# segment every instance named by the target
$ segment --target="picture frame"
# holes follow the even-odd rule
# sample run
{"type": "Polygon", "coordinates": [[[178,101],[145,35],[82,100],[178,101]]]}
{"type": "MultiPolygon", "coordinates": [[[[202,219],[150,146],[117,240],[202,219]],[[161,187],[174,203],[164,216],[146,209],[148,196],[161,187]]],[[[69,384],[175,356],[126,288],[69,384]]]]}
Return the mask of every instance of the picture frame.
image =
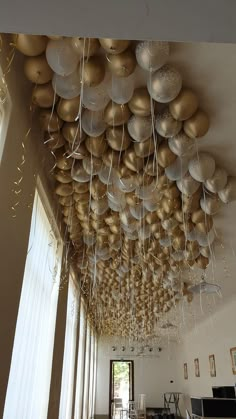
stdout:
{"type": "Polygon", "coordinates": [[[195,359],[194,360],[195,374],[196,377],[200,377],[200,372],[199,359],[197,358],[195,359]]]}
{"type": "Polygon", "coordinates": [[[236,347],[234,347],[230,349],[231,360],[232,364],[232,371],[235,376],[236,374],[236,347]]]}
{"type": "Polygon", "coordinates": [[[212,355],[209,355],[209,360],[210,372],[210,376],[212,377],[216,377],[216,367],[215,358],[214,354],[210,354],[212,355]]]}
{"type": "Polygon", "coordinates": [[[187,363],[184,363],[184,379],[187,380],[188,378],[188,368],[187,363]]]}

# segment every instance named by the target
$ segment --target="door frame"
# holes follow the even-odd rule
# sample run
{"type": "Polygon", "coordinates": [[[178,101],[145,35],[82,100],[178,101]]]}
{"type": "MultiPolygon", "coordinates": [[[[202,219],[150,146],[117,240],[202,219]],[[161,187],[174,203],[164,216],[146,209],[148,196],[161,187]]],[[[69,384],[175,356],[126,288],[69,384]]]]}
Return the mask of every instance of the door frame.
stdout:
{"type": "Polygon", "coordinates": [[[132,383],[132,387],[131,392],[132,400],[134,400],[134,360],[126,359],[111,359],[110,362],[110,370],[109,389],[109,418],[111,419],[111,405],[112,387],[112,366],[114,362],[126,362],[131,364],[132,366],[131,377],[132,383]]]}

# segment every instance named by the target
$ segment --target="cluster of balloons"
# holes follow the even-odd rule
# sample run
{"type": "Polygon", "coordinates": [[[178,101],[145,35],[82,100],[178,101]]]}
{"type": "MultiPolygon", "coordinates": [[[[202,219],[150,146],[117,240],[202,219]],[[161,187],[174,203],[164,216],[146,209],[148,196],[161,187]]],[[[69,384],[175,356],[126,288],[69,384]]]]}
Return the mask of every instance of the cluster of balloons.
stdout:
{"type": "MultiPolygon", "coordinates": [[[[57,182],[55,187],[69,235],[77,252],[77,263],[85,282],[96,276],[100,287],[106,287],[107,282],[116,287],[122,279],[125,293],[127,280],[134,280],[141,271],[141,285],[152,279],[152,294],[156,290],[160,311],[168,312],[183,287],[182,271],[194,266],[204,270],[208,265],[214,239],[213,216],[223,204],[236,199],[236,179],[227,175],[225,170],[216,166],[214,158],[207,153],[198,152],[197,143],[209,130],[209,117],[199,106],[197,95],[190,89],[182,85],[182,77],[177,69],[167,63],[171,48],[167,42],[153,41],[130,42],[126,40],[73,38],[36,36],[19,34],[14,36],[15,47],[26,56],[24,70],[27,78],[34,84],[32,102],[40,108],[39,119],[45,135],[45,142],[52,151],[56,159],[55,178],[57,182]],[[139,67],[145,72],[147,81],[140,87],[136,86],[136,72],[139,67]]],[[[112,301],[114,293],[108,298],[112,301]]]]}

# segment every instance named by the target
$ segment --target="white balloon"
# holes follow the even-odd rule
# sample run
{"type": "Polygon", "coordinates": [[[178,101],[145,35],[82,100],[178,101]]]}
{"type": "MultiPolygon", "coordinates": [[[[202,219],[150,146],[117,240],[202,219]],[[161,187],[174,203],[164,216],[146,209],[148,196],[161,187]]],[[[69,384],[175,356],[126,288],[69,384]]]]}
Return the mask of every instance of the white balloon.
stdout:
{"type": "Polygon", "coordinates": [[[195,139],[193,139],[189,137],[182,131],[181,132],[168,140],[168,143],[169,147],[173,153],[180,157],[185,157],[190,156],[194,153],[195,149],[195,139]]]}
{"type": "Polygon", "coordinates": [[[113,168],[110,168],[106,166],[103,166],[100,171],[99,170],[98,176],[101,182],[105,184],[106,185],[111,185],[113,182],[113,178],[115,174],[115,172],[113,168]]]}
{"type": "Polygon", "coordinates": [[[170,50],[168,42],[158,41],[142,41],[137,44],[136,49],[136,58],[139,66],[145,70],[150,71],[155,71],[162,67],[166,62],[168,58],[169,54],[169,50],[170,50]]]}
{"type": "Polygon", "coordinates": [[[184,258],[184,252],[182,251],[177,251],[173,253],[171,254],[173,255],[171,255],[174,260],[177,261],[182,261],[184,258]]]}
{"type": "Polygon", "coordinates": [[[88,109],[92,111],[98,111],[102,110],[106,107],[110,100],[107,90],[108,79],[107,75],[102,82],[98,85],[93,87],[84,86],[83,91],[83,105],[88,109]]]}
{"type": "Polygon", "coordinates": [[[134,76],[132,73],[130,76],[126,77],[118,77],[112,76],[108,83],[107,89],[109,97],[110,97],[112,101],[118,104],[124,104],[129,102],[133,95],[134,89],[134,76]]]}
{"type": "Polygon", "coordinates": [[[211,196],[206,195],[201,198],[200,203],[201,208],[205,213],[209,215],[213,215],[217,213],[219,210],[222,204],[220,200],[217,195],[211,196]]]}
{"type": "Polygon", "coordinates": [[[173,218],[169,218],[171,219],[163,220],[161,224],[162,224],[163,229],[168,231],[174,229],[178,224],[177,220],[173,218]]]}
{"type": "Polygon", "coordinates": [[[57,95],[64,99],[72,99],[78,96],[79,95],[81,90],[80,79],[79,75],[77,71],[74,72],[67,76],[61,76],[55,73],[53,76],[52,81],[52,85],[54,90],[57,95]]]}
{"type": "Polygon", "coordinates": [[[187,172],[185,176],[181,179],[176,182],[178,188],[183,194],[191,196],[192,195],[197,191],[200,185],[201,184],[194,179],[193,179],[191,175],[187,172]]]}
{"type": "Polygon", "coordinates": [[[211,253],[209,247],[207,246],[203,247],[201,247],[200,250],[201,255],[203,255],[205,257],[209,257],[211,253]]]}
{"type": "Polygon", "coordinates": [[[136,191],[136,196],[141,199],[146,200],[155,199],[157,202],[161,199],[157,199],[160,198],[160,194],[158,190],[157,189],[158,183],[156,179],[150,184],[148,185],[143,185],[137,187],[135,193],[136,191]]]}
{"type": "Polygon", "coordinates": [[[171,246],[171,239],[170,237],[166,237],[164,238],[159,240],[160,245],[164,247],[168,247],[171,246]]]}
{"type": "Polygon", "coordinates": [[[78,63],[79,59],[77,55],[75,54],[71,43],[71,39],[64,39],[57,40],[49,40],[46,51],[46,57],[49,65],[53,70],[56,73],[62,76],[66,76],[72,73],[76,70],[78,63]]]}
{"type": "Polygon", "coordinates": [[[109,200],[110,201],[111,201],[115,204],[124,207],[126,206],[126,201],[124,193],[123,193],[117,188],[113,185],[108,185],[107,192],[107,196],[109,200]]]}
{"type": "Polygon", "coordinates": [[[206,180],[204,185],[210,192],[215,193],[216,193],[224,189],[227,183],[227,173],[224,169],[217,167],[212,177],[206,180]]]}
{"type": "Polygon", "coordinates": [[[221,190],[218,194],[222,202],[227,204],[228,203],[232,201],[236,200],[236,177],[229,177],[225,188],[221,190]]]}
{"type": "Polygon", "coordinates": [[[135,141],[140,142],[146,141],[147,139],[151,137],[152,133],[152,121],[151,117],[143,117],[135,115],[134,114],[129,120],[127,125],[128,131],[130,135],[135,141]]]}
{"type": "Polygon", "coordinates": [[[197,235],[195,229],[194,229],[190,231],[185,231],[186,240],[191,241],[193,241],[197,240],[197,235]]]}
{"type": "Polygon", "coordinates": [[[126,201],[125,203],[123,202],[116,203],[109,199],[108,198],[108,202],[109,208],[113,210],[114,211],[118,212],[122,211],[125,207],[126,205],[126,201]]]}
{"type": "Polygon", "coordinates": [[[136,181],[136,177],[135,175],[128,178],[121,178],[119,174],[119,173],[116,172],[115,171],[113,180],[115,185],[116,185],[119,190],[125,193],[128,193],[134,191],[137,185],[136,181]]]}
{"type": "Polygon", "coordinates": [[[142,219],[147,213],[146,207],[145,209],[142,203],[141,203],[139,204],[134,207],[130,207],[130,211],[133,217],[138,220],[142,219]]]}
{"type": "Polygon", "coordinates": [[[143,225],[145,226],[141,226],[138,231],[138,236],[140,240],[144,240],[150,237],[152,233],[151,234],[151,229],[149,225],[143,225]]]}
{"type": "Polygon", "coordinates": [[[212,177],[215,171],[215,161],[213,157],[208,153],[199,152],[194,158],[190,160],[189,165],[189,171],[192,177],[196,180],[200,182],[203,182],[212,177]]]}
{"type": "Polygon", "coordinates": [[[197,240],[200,246],[204,247],[209,246],[212,244],[215,238],[215,235],[213,229],[208,233],[202,233],[198,231],[196,231],[197,240]]]}
{"type": "Polygon", "coordinates": [[[143,201],[143,205],[148,211],[152,212],[158,209],[159,205],[160,205],[158,201],[154,198],[155,199],[149,198],[151,199],[146,199],[143,201]]]}
{"type": "Polygon", "coordinates": [[[184,177],[188,170],[189,159],[187,158],[176,157],[178,158],[169,166],[165,169],[165,173],[168,179],[172,181],[180,180],[180,179],[184,177]]]}
{"type": "Polygon", "coordinates": [[[156,101],[162,103],[167,103],[171,101],[177,97],[181,89],[182,85],[182,78],[179,72],[173,67],[169,65],[165,65],[151,75],[150,79],[148,80],[147,87],[151,97],[156,101]]]}
{"type": "Polygon", "coordinates": [[[104,214],[107,211],[108,207],[108,203],[107,198],[101,198],[103,199],[95,200],[91,199],[91,208],[95,214],[100,215],[104,214]]]}
{"type": "Polygon", "coordinates": [[[86,109],[83,114],[82,117],[82,127],[85,133],[90,136],[95,137],[97,137],[101,135],[105,132],[106,128],[106,124],[103,117],[103,112],[101,111],[91,111],[86,109]]]}
{"type": "Polygon", "coordinates": [[[83,167],[86,172],[90,175],[94,176],[94,175],[98,174],[101,169],[102,164],[101,159],[95,158],[95,157],[91,155],[90,157],[85,157],[82,161],[83,167]]]}

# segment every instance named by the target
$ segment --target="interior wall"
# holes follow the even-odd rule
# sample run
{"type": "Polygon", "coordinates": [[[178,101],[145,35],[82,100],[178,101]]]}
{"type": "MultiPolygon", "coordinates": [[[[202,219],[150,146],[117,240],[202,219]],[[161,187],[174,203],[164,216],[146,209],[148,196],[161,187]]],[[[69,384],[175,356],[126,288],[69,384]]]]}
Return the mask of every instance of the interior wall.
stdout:
{"type": "Polygon", "coordinates": [[[212,386],[216,386],[235,385],[236,381],[236,375],[233,375],[230,353],[230,348],[236,347],[236,330],[235,326],[236,302],[235,297],[226,304],[222,305],[221,309],[201,323],[197,325],[193,330],[185,335],[182,344],[178,346],[177,353],[177,366],[178,388],[183,394],[181,402],[181,413],[185,416],[185,408],[191,411],[190,396],[200,396],[212,397],[212,386]],[[209,358],[210,354],[215,354],[216,370],[216,377],[210,377],[209,358]],[[199,359],[200,371],[200,377],[195,377],[194,362],[195,357],[199,359]],[[184,380],[183,364],[187,362],[188,366],[188,379],[184,380]]]}
{"type": "MultiPolygon", "coordinates": [[[[159,355],[153,356],[128,356],[128,360],[134,359],[134,397],[136,401],[139,394],[146,394],[146,404],[150,407],[160,407],[164,406],[163,396],[164,392],[173,391],[177,391],[176,363],[173,354],[173,348],[169,347],[170,348],[163,348],[159,355]]],[[[106,339],[100,338],[98,342],[98,356],[97,371],[96,394],[96,400],[95,413],[98,415],[107,415],[109,411],[109,390],[110,368],[110,360],[121,359],[121,357],[116,355],[112,350],[113,341],[111,339],[108,344],[106,339]]],[[[114,343],[117,344],[117,339],[114,339],[114,343]]],[[[126,359],[124,352],[123,359],[126,359]]]]}

